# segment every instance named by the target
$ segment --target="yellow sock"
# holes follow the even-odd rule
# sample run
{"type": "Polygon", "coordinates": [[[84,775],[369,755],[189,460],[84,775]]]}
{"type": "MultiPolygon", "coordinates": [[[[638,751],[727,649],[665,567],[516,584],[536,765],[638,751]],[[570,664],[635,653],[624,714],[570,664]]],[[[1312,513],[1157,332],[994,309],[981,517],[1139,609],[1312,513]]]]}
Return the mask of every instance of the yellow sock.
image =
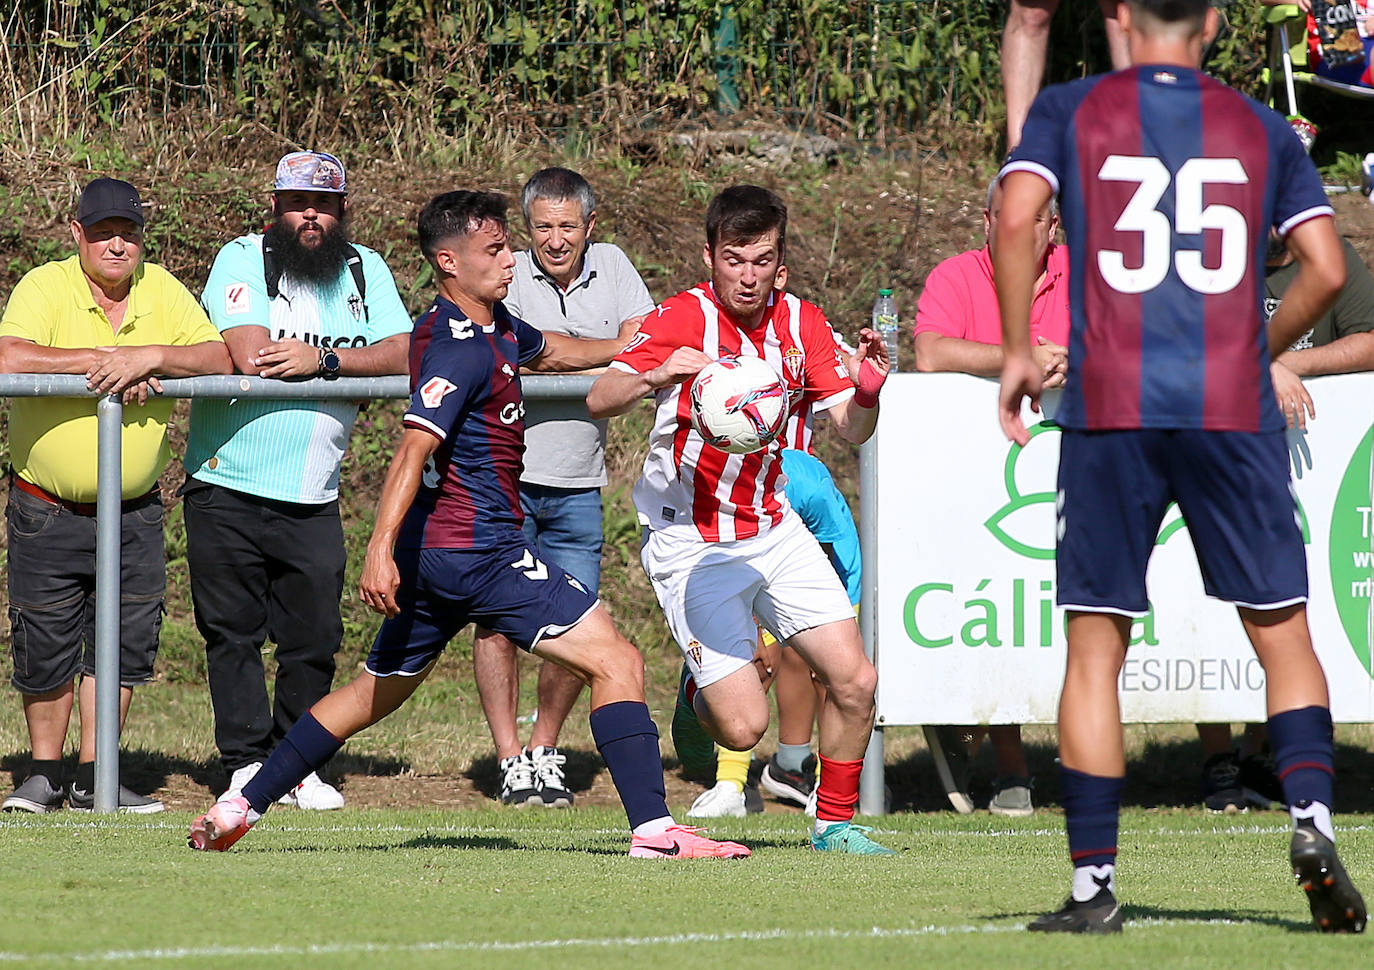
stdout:
{"type": "Polygon", "coordinates": [[[746,785],[751,756],[751,752],[747,751],[740,752],[726,749],[717,745],[717,769],[716,776],[717,782],[728,781],[734,784],[742,792],[746,785]]]}

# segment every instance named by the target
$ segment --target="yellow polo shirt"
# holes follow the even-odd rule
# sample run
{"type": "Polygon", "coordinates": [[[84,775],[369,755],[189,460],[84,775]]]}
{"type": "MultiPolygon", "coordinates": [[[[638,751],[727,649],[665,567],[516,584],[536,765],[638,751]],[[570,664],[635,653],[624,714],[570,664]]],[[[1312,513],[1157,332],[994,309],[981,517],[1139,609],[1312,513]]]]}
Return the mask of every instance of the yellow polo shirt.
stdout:
{"type": "MultiPolygon", "coordinates": [[[[103,346],[132,346],[156,344],[184,346],[222,339],[196,300],[180,282],[159,266],[143,263],[135,272],[123,325],[117,333],[95,302],[77,256],[31,269],[13,289],[0,322],[0,336],[19,337],[43,346],[70,349],[103,346]]],[[[94,502],[97,490],[97,398],[25,397],[11,399],[9,422],[10,458],[15,471],[22,477],[68,502],[94,502]]],[[[128,405],[124,407],[122,442],[123,496],[128,499],[147,493],[155,484],[170,455],[165,429],[176,400],[151,398],[145,406],[128,405]]]]}

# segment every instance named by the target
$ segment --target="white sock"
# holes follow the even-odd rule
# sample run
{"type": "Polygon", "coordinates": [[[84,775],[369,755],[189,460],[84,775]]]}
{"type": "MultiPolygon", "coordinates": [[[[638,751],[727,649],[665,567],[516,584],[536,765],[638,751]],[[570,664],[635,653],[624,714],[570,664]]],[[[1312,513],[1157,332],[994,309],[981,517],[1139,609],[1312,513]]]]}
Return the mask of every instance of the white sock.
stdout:
{"type": "Polygon", "coordinates": [[[815,835],[820,836],[833,826],[843,825],[848,823],[842,821],[832,820],[825,820],[817,818],[814,823],[813,830],[815,835]]]}
{"type": "Polygon", "coordinates": [[[633,835],[643,838],[651,838],[661,835],[669,828],[677,824],[671,816],[664,816],[641,824],[633,829],[633,835]]]}
{"type": "Polygon", "coordinates": [[[1334,830],[1329,806],[1317,801],[1311,801],[1302,806],[1296,805],[1290,807],[1290,813],[1295,825],[1305,822],[1313,826],[1334,843],[1334,830]]]}
{"type": "Polygon", "coordinates": [[[1075,867],[1073,874],[1072,897],[1075,901],[1086,902],[1094,898],[1104,886],[1111,892],[1115,894],[1114,863],[1103,864],[1103,865],[1075,867]]]}

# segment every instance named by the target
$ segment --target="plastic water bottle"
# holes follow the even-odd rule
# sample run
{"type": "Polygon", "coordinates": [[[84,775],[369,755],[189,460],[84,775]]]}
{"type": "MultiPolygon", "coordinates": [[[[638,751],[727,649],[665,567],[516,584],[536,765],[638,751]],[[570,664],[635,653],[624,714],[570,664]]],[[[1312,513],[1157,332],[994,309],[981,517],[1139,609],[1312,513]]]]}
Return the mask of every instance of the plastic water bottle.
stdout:
{"type": "Polygon", "coordinates": [[[886,347],[891,371],[898,371],[898,350],[899,320],[892,289],[884,288],[879,290],[878,298],[873,305],[872,318],[872,327],[881,334],[886,347]]]}

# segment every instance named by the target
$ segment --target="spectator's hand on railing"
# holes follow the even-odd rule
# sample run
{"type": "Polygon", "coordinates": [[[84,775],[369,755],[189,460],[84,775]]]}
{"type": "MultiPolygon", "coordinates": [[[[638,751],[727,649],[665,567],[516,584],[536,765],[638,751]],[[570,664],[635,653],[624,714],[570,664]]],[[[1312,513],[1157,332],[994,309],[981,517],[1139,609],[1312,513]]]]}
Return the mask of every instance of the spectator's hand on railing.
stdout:
{"type": "Polygon", "coordinates": [[[320,372],[320,350],[312,345],[296,339],[287,339],[271,343],[260,349],[250,362],[259,369],[258,376],[264,378],[279,378],[314,377],[320,372]]]}
{"type": "Polygon", "coordinates": [[[1032,357],[1041,368],[1042,381],[1045,389],[1061,387],[1065,384],[1067,368],[1067,348],[1040,336],[1032,350],[1032,357]]]}
{"type": "MultiPolygon", "coordinates": [[[[149,379],[161,362],[161,351],[155,346],[132,346],[128,347],[97,347],[98,361],[85,372],[88,389],[104,394],[118,394],[149,379]]],[[[132,399],[141,404],[146,401],[147,387],[140,394],[136,390],[132,399]]],[[[130,397],[124,397],[124,403],[131,403],[130,397]]],[[[161,391],[160,384],[153,389],[161,391]]]]}
{"type": "Polygon", "coordinates": [[[1316,418],[1315,403],[1301,380],[1290,368],[1275,360],[1271,365],[1271,376],[1278,406],[1290,428],[1305,428],[1308,420],[1316,418]]]}
{"type": "Polygon", "coordinates": [[[163,389],[161,384],[156,377],[151,377],[144,381],[140,381],[125,388],[120,399],[124,405],[136,404],[140,406],[145,405],[150,392],[161,395],[163,389]]]}
{"type": "Polygon", "coordinates": [[[386,617],[394,617],[400,612],[395,595],[400,585],[400,576],[393,557],[390,552],[369,544],[359,584],[361,598],[369,608],[386,617]]]}

